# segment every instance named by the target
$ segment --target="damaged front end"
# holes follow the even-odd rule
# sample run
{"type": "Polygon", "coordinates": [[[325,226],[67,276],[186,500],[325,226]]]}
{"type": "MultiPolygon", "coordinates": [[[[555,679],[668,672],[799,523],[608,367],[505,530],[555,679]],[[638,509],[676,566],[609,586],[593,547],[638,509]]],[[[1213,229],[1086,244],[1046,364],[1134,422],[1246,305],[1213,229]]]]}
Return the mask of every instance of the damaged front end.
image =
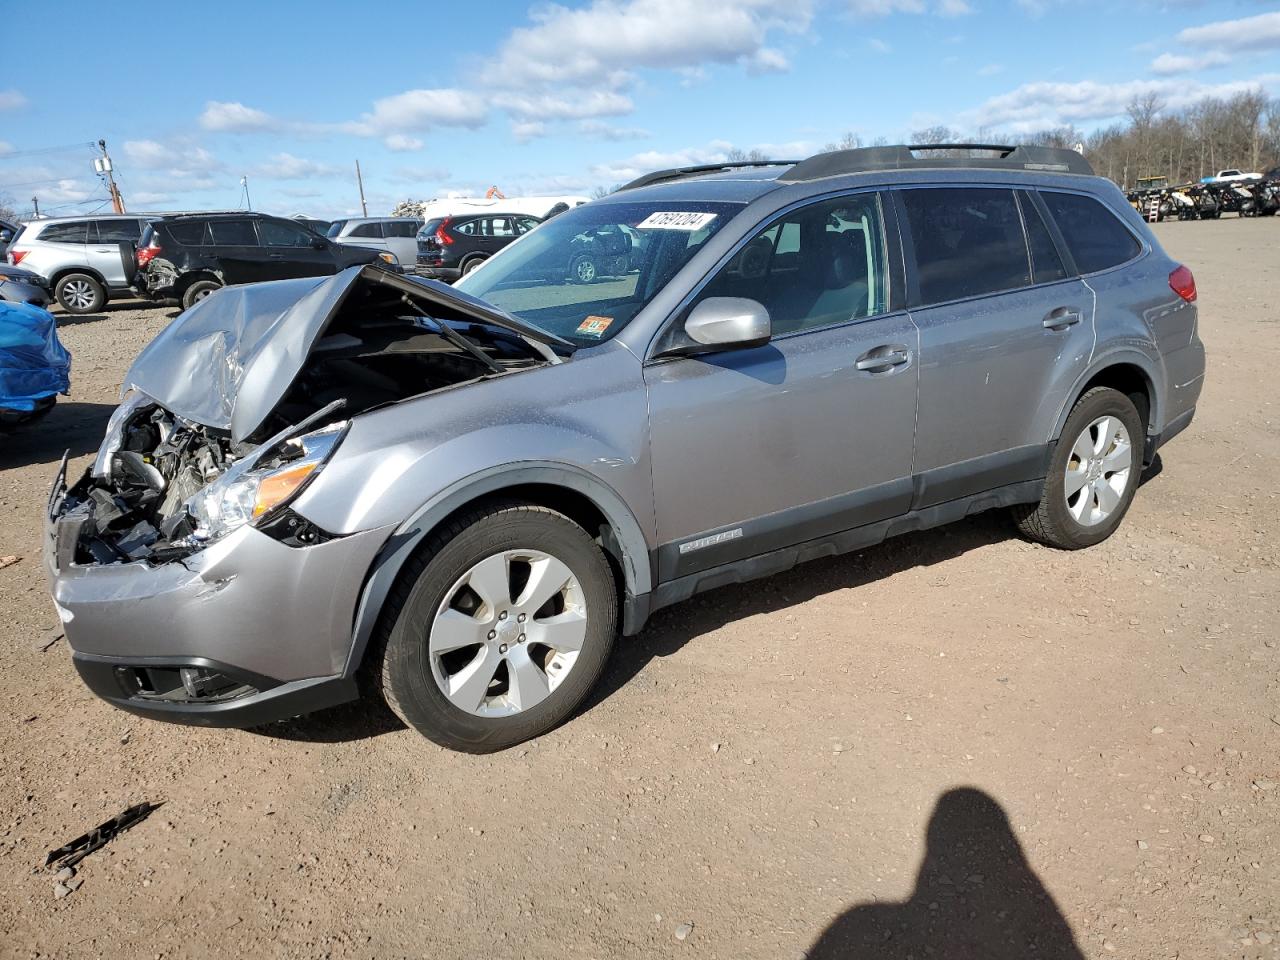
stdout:
{"type": "Polygon", "coordinates": [[[346,428],[346,421],[329,422],[343,404],[331,403],[297,425],[257,446],[236,445],[226,433],[179,417],[139,391],[133,391],[115,412],[93,467],[64,496],[59,506],[59,541],[69,555],[57,557],[59,566],[145,561],[155,565],[181,559],[246,524],[266,525],[285,503],[298,495],[336,448],[346,428]]]}

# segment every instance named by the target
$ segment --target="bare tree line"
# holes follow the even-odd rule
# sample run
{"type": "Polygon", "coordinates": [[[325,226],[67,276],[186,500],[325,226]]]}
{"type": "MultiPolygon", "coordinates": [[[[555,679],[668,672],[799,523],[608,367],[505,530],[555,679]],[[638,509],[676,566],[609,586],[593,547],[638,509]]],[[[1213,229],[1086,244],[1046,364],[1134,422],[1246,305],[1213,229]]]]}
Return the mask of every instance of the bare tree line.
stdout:
{"type": "MultiPolygon", "coordinates": [[[[1171,184],[1196,181],[1226,168],[1261,173],[1280,165],[1280,99],[1269,99],[1260,91],[1247,91],[1228,98],[1206,97],[1182,109],[1170,110],[1159,96],[1152,94],[1134,98],[1127,107],[1125,120],[1087,134],[1070,124],[1013,137],[982,128],[970,135],[942,124],[910,132],[911,144],[955,143],[1017,143],[1072,148],[1080,143],[1096,172],[1128,188],[1140,177],[1166,176],[1171,184]]],[[[841,141],[827,144],[825,150],[847,149],[864,145],[856,134],[847,133],[841,141]]],[[[884,137],[865,145],[884,145],[884,137]]]]}

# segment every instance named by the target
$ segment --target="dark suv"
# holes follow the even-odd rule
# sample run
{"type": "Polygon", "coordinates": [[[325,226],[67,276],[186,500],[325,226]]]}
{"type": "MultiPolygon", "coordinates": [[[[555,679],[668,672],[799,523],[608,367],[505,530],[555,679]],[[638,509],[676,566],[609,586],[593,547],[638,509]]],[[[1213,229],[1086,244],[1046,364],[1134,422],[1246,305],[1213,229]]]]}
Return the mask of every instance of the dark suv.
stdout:
{"type": "Polygon", "coordinates": [[[454,280],[472,271],[488,258],[542,222],[538,217],[522,214],[496,214],[487,212],[482,214],[438,218],[427,221],[417,235],[417,274],[444,280],[454,280]]]}
{"type": "Polygon", "coordinates": [[[185,310],[210,293],[225,285],[333,274],[349,266],[389,260],[387,254],[372,249],[336,244],[290,220],[254,213],[231,213],[178,216],[147,224],[138,243],[134,289],[142,296],[154,299],[178,299],[185,310]]]}

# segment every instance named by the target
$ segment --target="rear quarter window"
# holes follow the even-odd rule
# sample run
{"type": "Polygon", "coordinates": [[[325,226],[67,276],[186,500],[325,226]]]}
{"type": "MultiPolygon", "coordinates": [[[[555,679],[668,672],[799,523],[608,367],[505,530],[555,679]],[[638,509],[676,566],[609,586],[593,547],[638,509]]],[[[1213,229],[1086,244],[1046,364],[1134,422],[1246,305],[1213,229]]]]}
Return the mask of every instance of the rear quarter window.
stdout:
{"type": "Polygon", "coordinates": [[[1093,273],[1133,260],[1141,251],[1141,245],[1137,239],[1106,206],[1092,197],[1041,190],[1041,196],[1060,230],[1081,274],[1093,273]]]}

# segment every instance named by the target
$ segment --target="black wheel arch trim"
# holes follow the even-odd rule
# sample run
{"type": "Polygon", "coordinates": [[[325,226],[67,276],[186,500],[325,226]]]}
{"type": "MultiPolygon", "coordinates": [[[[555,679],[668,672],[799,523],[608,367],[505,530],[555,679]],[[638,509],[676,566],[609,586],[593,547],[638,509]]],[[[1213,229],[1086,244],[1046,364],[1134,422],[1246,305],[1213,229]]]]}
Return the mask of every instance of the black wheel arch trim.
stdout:
{"type": "Polygon", "coordinates": [[[642,627],[649,608],[647,598],[653,587],[650,548],[638,521],[621,496],[599,478],[573,465],[545,462],[527,462],[493,467],[457,481],[422,506],[393,533],[375,559],[365,579],[355,613],[352,644],[342,676],[351,677],[357,673],[392,588],[402,568],[424,540],[448,517],[481,498],[531,484],[561,487],[586,497],[609,523],[612,536],[617,544],[624,581],[624,634],[634,634],[642,627]]]}
{"type": "Polygon", "coordinates": [[[75,274],[83,274],[95,280],[103,289],[105,294],[109,292],[111,288],[101,273],[92,268],[85,266],[73,266],[58,271],[50,277],[49,282],[51,289],[55,289],[62,279],[75,274]]]}

